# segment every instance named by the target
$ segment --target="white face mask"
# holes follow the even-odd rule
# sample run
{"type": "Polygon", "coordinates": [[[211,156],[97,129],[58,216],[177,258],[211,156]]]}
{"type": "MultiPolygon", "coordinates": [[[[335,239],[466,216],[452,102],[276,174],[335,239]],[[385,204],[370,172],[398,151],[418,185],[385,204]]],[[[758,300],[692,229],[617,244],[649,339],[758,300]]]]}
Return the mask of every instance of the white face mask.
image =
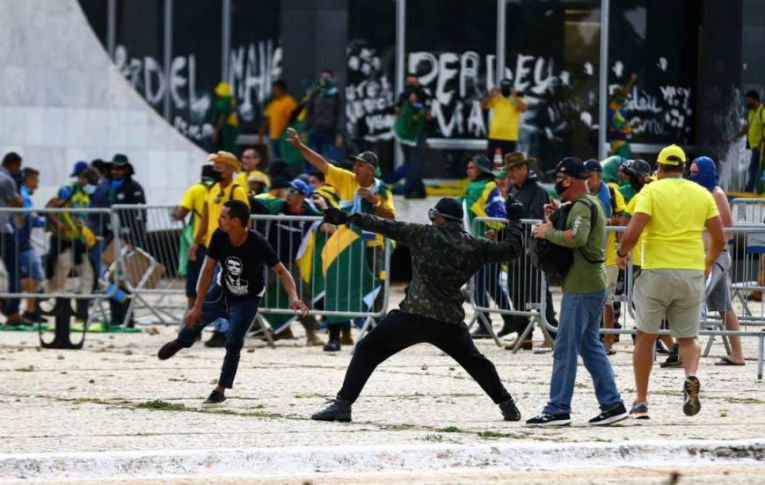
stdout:
{"type": "Polygon", "coordinates": [[[83,187],[83,190],[87,195],[91,195],[95,192],[96,188],[96,186],[95,185],[87,184],[83,187]]]}

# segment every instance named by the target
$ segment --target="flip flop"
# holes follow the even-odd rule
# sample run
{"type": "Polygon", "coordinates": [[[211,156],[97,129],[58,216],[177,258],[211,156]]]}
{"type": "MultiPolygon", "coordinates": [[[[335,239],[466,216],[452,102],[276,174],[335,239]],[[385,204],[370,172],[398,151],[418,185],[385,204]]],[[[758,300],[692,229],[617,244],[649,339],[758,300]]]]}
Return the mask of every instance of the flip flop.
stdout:
{"type": "Polygon", "coordinates": [[[727,356],[726,356],[724,357],[723,357],[718,361],[713,364],[716,366],[743,366],[746,364],[744,363],[738,363],[734,361],[727,356]]]}

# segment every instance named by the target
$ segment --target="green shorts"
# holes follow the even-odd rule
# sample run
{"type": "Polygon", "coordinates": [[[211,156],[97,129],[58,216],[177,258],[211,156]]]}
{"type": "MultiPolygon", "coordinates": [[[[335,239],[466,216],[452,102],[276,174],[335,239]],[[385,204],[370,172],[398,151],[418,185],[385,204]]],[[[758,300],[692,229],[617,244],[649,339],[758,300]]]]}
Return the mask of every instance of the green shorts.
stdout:
{"type": "Polygon", "coordinates": [[[669,269],[657,269],[655,270],[643,270],[635,281],[633,298],[635,305],[637,325],[638,330],[651,334],[657,334],[665,317],[668,322],[671,335],[677,338],[690,338],[698,336],[701,311],[705,293],[705,284],[703,271],[697,270],[669,269]]]}

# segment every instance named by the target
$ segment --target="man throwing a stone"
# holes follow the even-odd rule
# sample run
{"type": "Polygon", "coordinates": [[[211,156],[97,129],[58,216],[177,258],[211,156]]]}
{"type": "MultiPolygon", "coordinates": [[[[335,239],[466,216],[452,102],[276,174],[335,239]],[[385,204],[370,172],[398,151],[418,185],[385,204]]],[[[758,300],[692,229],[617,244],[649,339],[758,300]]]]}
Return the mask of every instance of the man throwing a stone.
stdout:
{"type": "Polygon", "coordinates": [[[261,298],[265,292],[264,277],[264,264],[271,268],[279,277],[284,288],[289,296],[292,308],[306,315],[308,311],[306,306],[297,296],[295,283],[290,273],[279,260],[273,249],[263,237],[247,228],[250,216],[249,208],[243,201],[230,200],[224,203],[218,220],[219,228],[213,233],[206,260],[200,277],[196,299],[185,320],[186,325],[175,339],[164,345],[158,352],[158,359],[167,360],[182,349],[191,347],[205,326],[219,318],[226,318],[230,324],[225,336],[225,355],[218,384],[203,405],[214,406],[222,404],[226,399],[224,393],[226,388],[232,388],[238,365],[245,335],[255,317],[261,298]],[[211,285],[216,264],[221,261],[221,270],[218,274],[218,285],[211,285]]]}
{"type": "Polygon", "coordinates": [[[456,360],[500,407],[505,420],[518,421],[522,417],[512,398],[501,382],[493,364],[476,349],[464,321],[463,298],[460,289],[477,270],[485,264],[503,261],[519,256],[522,251],[522,235],[517,227],[522,209],[517,203],[508,203],[508,217],[512,222],[505,231],[501,242],[477,239],[466,233],[462,223],[463,211],[460,202],[452,198],[443,198],[428,212],[432,225],[413,224],[387,220],[367,214],[348,214],[336,209],[325,210],[325,222],[338,225],[350,223],[366,231],[374,232],[407,245],[411,249],[412,281],[398,310],[392,311],[364,338],[358,343],[346,374],[343,386],[332,403],[324,409],[312,415],[312,419],[327,421],[351,421],[351,408],[371,374],[378,365],[396,353],[418,343],[430,343],[456,360]]]}

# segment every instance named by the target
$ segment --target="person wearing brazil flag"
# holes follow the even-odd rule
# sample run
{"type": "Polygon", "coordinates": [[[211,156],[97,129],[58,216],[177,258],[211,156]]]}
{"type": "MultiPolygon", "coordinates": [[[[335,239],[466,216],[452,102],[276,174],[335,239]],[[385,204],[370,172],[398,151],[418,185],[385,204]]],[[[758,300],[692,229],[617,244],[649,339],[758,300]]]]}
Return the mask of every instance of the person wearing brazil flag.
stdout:
{"type": "MultiPolygon", "coordinates": [[[[329,311],[364,313],[371,311],[385,277],[383,259],[384,242],[382,237],[364,233],[358,226],[342,227],[331,236],[322,250],[322,261],[324,278],[327,283],[325,287],[324,310],[329,311]]],[[[354,163],[352,172],[328,163],[326,159],[303,143],[296,130],[288,128],[288,142],[297,149],[308,163],[325,176],[325,182],[333,187],[340,200],[339,209],[354,214],[370,214],[385,219],[395,219],[392,193],[384,183],[375,177],[375,172],[379,165],[377,157],[373,152],[367,151],[352,157],[354,163]]],[[[329,340],[324,351],[338,351],[341,347],[341,328],[350,324],[347,317],[329,317],[329,340]]]]}

